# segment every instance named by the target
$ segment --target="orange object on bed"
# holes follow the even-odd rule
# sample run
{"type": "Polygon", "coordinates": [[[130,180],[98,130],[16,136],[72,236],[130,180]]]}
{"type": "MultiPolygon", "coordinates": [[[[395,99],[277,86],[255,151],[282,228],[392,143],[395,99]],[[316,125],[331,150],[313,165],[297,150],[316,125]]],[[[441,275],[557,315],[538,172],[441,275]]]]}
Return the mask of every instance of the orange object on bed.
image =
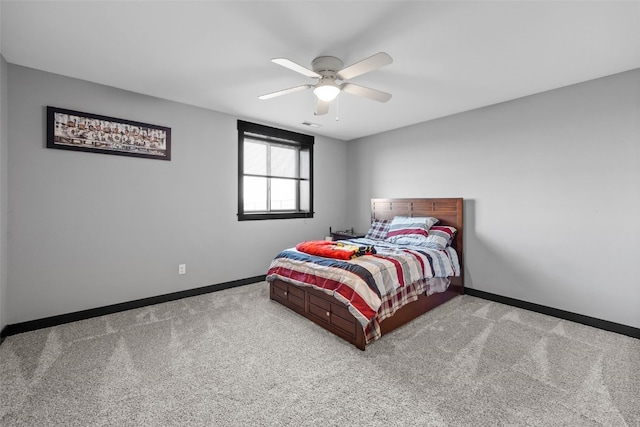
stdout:
{"type": "Polygon", "coordinates": [[[330,258],[345,260],[349,260],[364,255],[376,254],[374,246],[366,246],[337,242],[321,240],[300,242],[296,247],[297,250],[308,254],[330,258]]]}

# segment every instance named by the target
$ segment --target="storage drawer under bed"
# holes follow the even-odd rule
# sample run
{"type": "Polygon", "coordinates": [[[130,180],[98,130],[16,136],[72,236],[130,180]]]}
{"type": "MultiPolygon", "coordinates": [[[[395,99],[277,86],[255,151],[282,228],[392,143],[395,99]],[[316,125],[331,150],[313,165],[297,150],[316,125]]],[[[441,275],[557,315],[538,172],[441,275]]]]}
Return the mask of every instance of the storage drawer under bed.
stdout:
{"type": "Polygon", "coordinates": [[[308,313],[319,321],[327,323],[337,328],[352,337],[356,336],[356,326],[355,319],[344,305],[338,302],[334,302],[312,294],[307,292],[308,306],[308,313]]]}
{"type": "Polygon", "coordinates": [[[285,305],[295,309],[295,310],[305,312],[305,292],[297,287],[281,282],[276,281],[271,283],[271,291],[272,297],[285,305]]]}
{"type": "Polygon", "coordinates": [[[270,281],[270,298],[289,308],[320,326],[350,342],[361,350],[365,349],[366,342],[363,329],[359,322],[351,314],[346,306],[332,296],[328,295],[321,291],[308,287],[300,287],[278,280],[270,281]]]}

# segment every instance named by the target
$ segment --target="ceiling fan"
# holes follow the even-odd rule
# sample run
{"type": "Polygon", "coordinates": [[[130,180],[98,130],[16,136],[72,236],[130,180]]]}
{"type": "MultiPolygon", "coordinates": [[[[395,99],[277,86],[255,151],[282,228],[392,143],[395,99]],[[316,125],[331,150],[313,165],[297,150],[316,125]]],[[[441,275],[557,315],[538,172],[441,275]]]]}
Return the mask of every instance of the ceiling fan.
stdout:
{"type": "Polygon", "coordinates": [[[388,101],[392,95],[388,93],[347,82],[350,79],[390,64],[394,61],[386,52],[380,52],[344,68],[343,63],[339,58],[328,56],[321,56],[314,59],[311,64],[311,70],[285,58],[273,58],[272,62],[308,77],[318,79],[318,83],[301,85],[260,96],[259,99],[264,100],[312,88],[316,98],[316,115],[325,115],[328,111],[330,102],[336,98],[340,91],[382,102],[388,101]]]}

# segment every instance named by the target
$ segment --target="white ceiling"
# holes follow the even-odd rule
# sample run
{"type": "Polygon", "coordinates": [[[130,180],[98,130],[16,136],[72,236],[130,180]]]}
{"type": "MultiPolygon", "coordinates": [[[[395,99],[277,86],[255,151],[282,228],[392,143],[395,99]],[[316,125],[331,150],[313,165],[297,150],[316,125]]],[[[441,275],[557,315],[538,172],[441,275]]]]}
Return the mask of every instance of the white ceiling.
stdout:
{"type": "MultiPolygon", "coordinates": [[[[298,1],[1,1],[1,54],[12,63],[215,110],[262,123],[349,140],[629,70],[640,67],[640,1],[632,1],[298,1]],[[335,102],[326,116],[314,116],[314,97],[310,90],[262,101],[258,95],[315,81],[270,62],[271,57],[285,57],[310,68],[311,59],[323,55],[338,56],[347,66],[380,51],[388,52],[395,59],[391,65],[355,78],[351,82],[393,93],[393,98],[385,104],[343,93],[339,98],[339,122],[335,102]],[[301,125],[304,120],[321,124],[317,130],[301,125]]],[[[102,113],[97,104],[94,113],[102,113]]]]}

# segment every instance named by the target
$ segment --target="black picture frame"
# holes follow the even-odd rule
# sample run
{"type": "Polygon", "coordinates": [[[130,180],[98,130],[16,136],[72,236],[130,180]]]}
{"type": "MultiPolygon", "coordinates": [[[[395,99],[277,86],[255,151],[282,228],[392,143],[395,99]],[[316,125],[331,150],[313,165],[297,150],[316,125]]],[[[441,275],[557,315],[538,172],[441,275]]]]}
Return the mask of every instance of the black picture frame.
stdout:
{"type": "Polygon", "coordinates": [[[171,128],[100,115],[47,106],[47,148],[68,150],[136,157],[171,161],[171,128]]]}

